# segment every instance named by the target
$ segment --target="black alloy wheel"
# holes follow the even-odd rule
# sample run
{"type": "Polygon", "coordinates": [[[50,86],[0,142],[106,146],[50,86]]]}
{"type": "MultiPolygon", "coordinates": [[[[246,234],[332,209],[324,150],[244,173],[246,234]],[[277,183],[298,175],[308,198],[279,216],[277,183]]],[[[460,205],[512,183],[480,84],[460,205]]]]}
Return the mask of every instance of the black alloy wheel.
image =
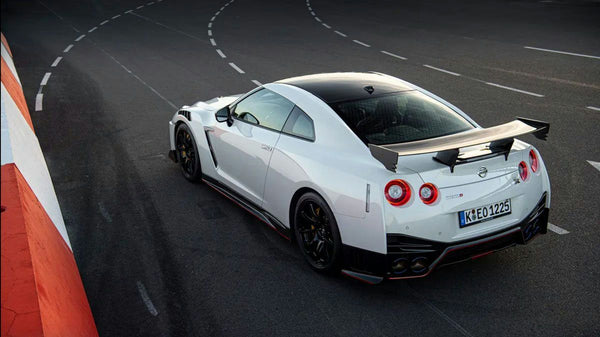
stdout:
{"type": "Polygon", "coordinates": [[[176,131],[176,137],[175,135],[177,158],[183,174],[185,178],[191,181],[196,182],[201,179],[201,173],[200,160],[198,155],[197,148],[194,138],[189,128],[186,124],[180,124],[176,131]]]}
{"type": "Polygon", "coordinates": [[[312,268],[319,272],[330,273],[339,271],[341,256],[341,249],[342,245],[338,227],[332,212],[323,199],[315,193],[310,192],[303,195],[296,204],[294,216],[294,232],[297,243],[303,255],[312,268]]]}

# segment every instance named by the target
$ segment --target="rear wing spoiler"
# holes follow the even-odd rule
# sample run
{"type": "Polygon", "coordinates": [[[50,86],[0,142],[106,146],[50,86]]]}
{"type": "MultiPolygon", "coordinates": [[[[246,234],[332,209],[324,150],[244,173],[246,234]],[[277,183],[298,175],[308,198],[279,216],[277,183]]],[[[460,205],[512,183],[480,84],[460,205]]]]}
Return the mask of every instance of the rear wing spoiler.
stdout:
{"type": "Polygon", "coordinates": [[[488,143],[490,152],[483,155],[484,156],[504,154],[507,159],[515,137],[532,134],[539,139],[546,140],[550,125],[546,122],[518,117],[517,120],[488,128],[478,128],[459,133],[441,137],[404,143],[392,144],[380,146],[372,144],[368,144],[371,154],[389,170],[395,173],[398,156],[405,156],[437,152],[432,159],[449,166],[452,173],[455,165],[481,157],[460,158],[459,149],[466,147],[488,143]]]}

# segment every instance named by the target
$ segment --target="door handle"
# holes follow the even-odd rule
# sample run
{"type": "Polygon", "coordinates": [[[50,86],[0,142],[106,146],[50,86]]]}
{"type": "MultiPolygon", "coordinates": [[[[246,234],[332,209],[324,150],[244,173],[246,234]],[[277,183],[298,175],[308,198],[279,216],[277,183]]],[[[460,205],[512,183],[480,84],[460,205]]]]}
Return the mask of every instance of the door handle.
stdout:
{"type": "Polygon", "coordinates": [[[261,149],[269,151],[269,152],[272,151],[272,147],[268,145],[264,144],[262,144],[261,147],[261,149]]]}

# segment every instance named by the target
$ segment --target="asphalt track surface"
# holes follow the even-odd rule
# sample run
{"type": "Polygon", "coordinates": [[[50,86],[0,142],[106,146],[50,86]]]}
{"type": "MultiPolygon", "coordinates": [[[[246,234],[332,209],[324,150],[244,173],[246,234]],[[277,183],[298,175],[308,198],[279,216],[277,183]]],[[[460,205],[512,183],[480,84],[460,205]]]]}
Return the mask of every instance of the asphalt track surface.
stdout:
{"type": "Polygon", "coordinates": [[[594,1],[494,1],[434,2],[286,0],[220,2],[172,0],[150,2],[122,1],[2,1],[2,30],[10,43],[36,129],[52,176],[98,329],[102,336],[283,336],[383,335],[388,336],[600,336],[600,248],[600,171],[587,161],[600,161],[600,106],[600,4],[594,1]],[[367,286],[352,279],[317,275],[305,264],[297,250],[265,225],[204,184],[189,184],[166,156],[169,147],[167,122],[177,107],[218,96],[246,92],[259,84],[296,75],[323,72],[376,70],[406,79],[452,101],[485,127],[525,116],[548,121],[552,124],[548,142],[525,138],[540,149],[549,170],[553,189],[550,222],[570,233],[561,235],[552,231],[528,244],[436,271],[426,278],[367,286]],[[576,55],[529,49],[524,46],[568,52],[576,55]]]}

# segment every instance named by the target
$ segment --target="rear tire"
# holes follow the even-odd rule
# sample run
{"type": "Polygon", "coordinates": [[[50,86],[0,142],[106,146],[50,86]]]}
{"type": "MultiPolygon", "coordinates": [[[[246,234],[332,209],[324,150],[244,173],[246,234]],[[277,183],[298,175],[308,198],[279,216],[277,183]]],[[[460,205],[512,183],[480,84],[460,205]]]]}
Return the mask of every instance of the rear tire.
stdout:
{"type": "Polygon", "coordinates": [[[193,182],[197,182],[201,180],[202,176],[200,161],[195,140],[190,129],[186,124],[182,123],[178,127],[175,134],[175,142],[177,159],[181,169],[182,173],[186,179],[193,182]]]}
{"type": "Polygon", "coordinates": [[[308,192],[300,197],[296,204],[294,212],[294,232],[297,244],[302,254],[311,267],[318,272],[325,273],[334,273],[340,271],[341,260],[342,242],[334,215],[323,198],[313,192],[308,192]]]}

